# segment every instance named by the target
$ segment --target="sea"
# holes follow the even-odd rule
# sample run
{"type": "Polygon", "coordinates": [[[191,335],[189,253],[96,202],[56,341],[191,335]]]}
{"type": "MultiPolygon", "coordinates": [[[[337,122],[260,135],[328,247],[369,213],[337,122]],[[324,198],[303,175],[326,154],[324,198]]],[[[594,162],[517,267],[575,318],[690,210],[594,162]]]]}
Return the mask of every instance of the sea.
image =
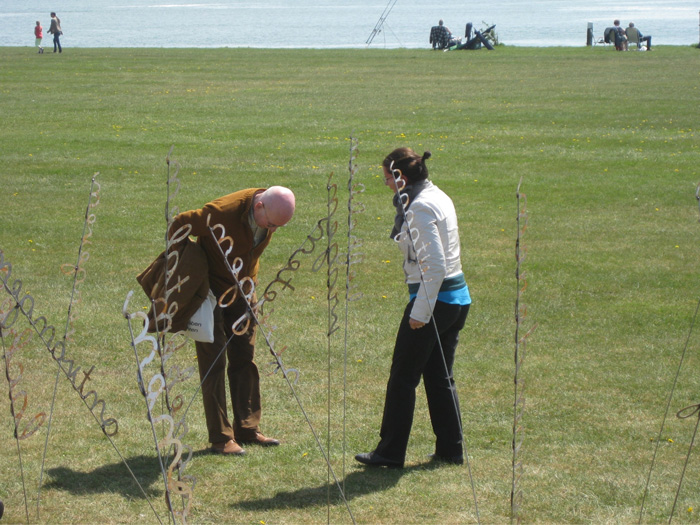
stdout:
{"type": "Polygon", "coordinates": [[[625,28],[631,21],[645,35],[652,35],[653,45],[692,45],[700,42],[700,0],[645,1],[641,0],[274,0],[265,1],[237,0],[200,1],[189,0],[0,0],[0,46],[34,46],[34,24],[39,20],[44,28],[44,46],[50,46],[51,35],[46,34],[50,24],[50,11],[57,11],[63,30],[62,44],[67,47],[241,48],[429,48],[429,29],[441,19],[456,37],[464,37],[466,24],[471,22],[476,30],[494,25],[500,43],[510,46],[548,47],[555,46],[575,47],[586,45],[588,24],[592,24],[594,40],[602,37],[603,31],[617,18],[625,28]]]}

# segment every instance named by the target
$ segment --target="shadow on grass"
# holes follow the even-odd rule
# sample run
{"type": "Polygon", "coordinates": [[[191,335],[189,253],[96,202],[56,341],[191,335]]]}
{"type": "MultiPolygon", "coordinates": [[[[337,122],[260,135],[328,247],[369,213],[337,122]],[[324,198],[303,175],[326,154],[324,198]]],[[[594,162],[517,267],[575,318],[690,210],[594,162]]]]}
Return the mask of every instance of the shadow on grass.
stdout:
{"type": "MultiPolygon", "coordinates": [[[[326,503],[330,486],[331,504],[342,505],[343,501],[335,483],[326,483],[313,487],[305,487],[292,491],[282,491],[271,497],[240,502],[230,505],[235,509],[253,511],[276,509],[286,509],[311,507],[326,503]]],[[[421,464],[400,469],[369,467],[348,474],[344,480],[339,480],[340,486],[344,488],[346,498],[348,502],[357,497],[386,490],[396,485],[402,476],[416,470],[429,470],[440,468],[440,464],[421,464]]]]}
{"type": "Polygon", "coordinates": [[[142,499],[148,497],[154,497],[162,494],[163,479],[157,457],[141,455],[125,459],[143,489],[143,493],[122,461],[100,466],[89,472],[81,472],[63,466],[50,469],[47,472],[52,480],[44,485],[45,489],[65,490],[75,495],[85,495],[103,493],[120,493],[125,497],[142,499]],[[157,482],[161,483],[155,487],[150,486],[157,482]]]}

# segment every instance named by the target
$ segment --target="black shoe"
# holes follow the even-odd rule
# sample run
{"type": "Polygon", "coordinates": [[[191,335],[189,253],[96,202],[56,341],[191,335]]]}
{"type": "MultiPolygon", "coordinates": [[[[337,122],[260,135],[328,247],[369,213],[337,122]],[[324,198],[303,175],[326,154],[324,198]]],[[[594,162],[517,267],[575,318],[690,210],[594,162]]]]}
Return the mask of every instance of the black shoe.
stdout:
{"type": "Polygon", "coordinates": [[[403,462],[401,461],[391,460],[383,457],[373,451],[368,453],[361,453],[356,455],[355,458],[358,462],[371,466],[384,466],[392,468],[403,468],[403,462]]]}
{"type": "Polygon", "coordinates": [[[450,456],[449,457],[436,454],[430,454],[429,456],[431,462],[441,462],[453,464],[457,465],[461,465],[465,462],[462,455],[450,456]]]}

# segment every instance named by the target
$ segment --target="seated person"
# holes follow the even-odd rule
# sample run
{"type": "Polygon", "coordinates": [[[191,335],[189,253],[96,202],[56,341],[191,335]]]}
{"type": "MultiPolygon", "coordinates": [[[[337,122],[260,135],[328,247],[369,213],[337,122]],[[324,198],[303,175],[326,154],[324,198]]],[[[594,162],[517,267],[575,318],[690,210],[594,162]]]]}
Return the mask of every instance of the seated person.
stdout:
{"type": "Polygon", "coordinates": [[[630,22],[628,28],[624,29],[629,42],[636,42],[638,49],[641,48],[642,42],[646,42],[647,50],[651,50],[651,36],[643,36],[641,32],[635,27],[633,22],[630,22]]]}
{"type": "Polygon", "coordinates": [[[627,41],[627,37],[624,30],[620,25],[620,20],[614,20],[614,30],[615,44],[616,50],[621,51],[626,51],[628,48],[627,41]]]}
{"type": "Polygon", "coordinates": [[[441,19],[438,26],[434,26],[431,28],[429,44],[431,42],[433,49],[443,49],[447,48],[452,37],[450,30],[445,26],[442,19],[441,19]]]}
{"type": "Polygon", "coordinates": [[[614,44],[615,42],[615,28],[613,27],[607,27],[604,31],[604,35],[603,39],[605,43],[610,44],[614,44]]]}

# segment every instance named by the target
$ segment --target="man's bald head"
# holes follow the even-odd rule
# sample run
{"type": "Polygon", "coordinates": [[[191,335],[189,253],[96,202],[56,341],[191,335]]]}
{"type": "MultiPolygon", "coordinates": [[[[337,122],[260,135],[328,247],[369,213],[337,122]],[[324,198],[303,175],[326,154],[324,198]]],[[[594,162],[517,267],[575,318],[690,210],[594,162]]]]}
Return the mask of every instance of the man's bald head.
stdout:
{"type": "Polygon", "coordinates": [[[256,223],[260,226],[269,229],[273,231],[289,222],[293,216],[295,209],[295,198],[294,194],[290,189],[280,186],[272,186],[256,196],[256,200],[254,206],[254,215],[256,223]]]}

